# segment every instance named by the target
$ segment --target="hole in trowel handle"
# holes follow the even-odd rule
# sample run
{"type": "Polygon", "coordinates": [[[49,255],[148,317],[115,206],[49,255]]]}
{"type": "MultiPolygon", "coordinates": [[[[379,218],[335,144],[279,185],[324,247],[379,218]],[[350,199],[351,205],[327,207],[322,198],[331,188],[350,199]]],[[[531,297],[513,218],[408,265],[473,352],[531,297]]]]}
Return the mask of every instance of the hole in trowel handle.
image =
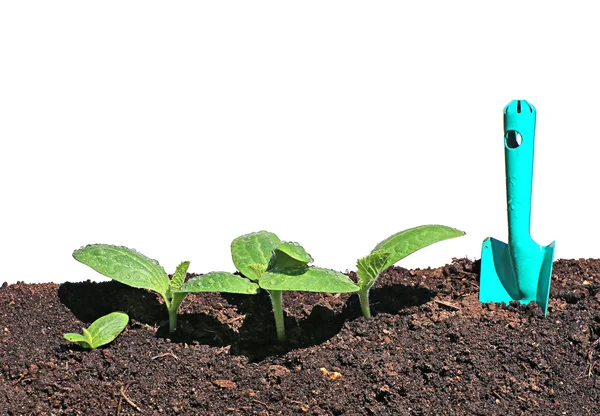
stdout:
{"type": "Polygon", "coordinates": [[[519,147],[522,143],[522,137],[519,132],[512,130],[510,130],[506,132],[505,137],[505,142],[507,147],[511,149],[515,149],[519,147]]]}

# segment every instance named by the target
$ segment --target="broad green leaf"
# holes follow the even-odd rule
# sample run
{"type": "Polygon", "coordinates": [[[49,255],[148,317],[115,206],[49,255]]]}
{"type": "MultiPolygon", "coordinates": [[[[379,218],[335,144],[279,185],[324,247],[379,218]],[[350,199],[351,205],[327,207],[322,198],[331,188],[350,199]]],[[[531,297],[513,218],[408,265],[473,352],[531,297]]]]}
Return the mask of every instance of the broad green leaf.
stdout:
{"type": "Polygon", "coordinates": [[[243,235],[233,240],[231,244],[232,259],[234,264],[238,271],[251,280],[257,281],[261,275],[260,271],[262,265],[266,271],[275,247],[280,243],[280,239],[274,234],[266,231],[260,231],[243,235]]]}
{"type": "Polygon", "coordinates": [[[308,254],[304,248],[297,243],[291,242],[282,242],[274,248],[273,255],[271,258],[268,269],[276,269],[296,267],[303,267],[312,262],[313,258],[308,254]]]}
{"type": "Polygon", "coordinates": [[[180,287],[184,283],[190,263],[188,260],[179,264],[170,282],[170,287],[172,291],[173,291],[180,287]]]}
{"type": "Polygon", "coordinates": [[[129,320],[128,314],[121,312],[114,312],[100,318],[95,321],[86,329],[82,329],[83,335],[71,333],[64,334],[65,339],[70,341],[79,343],[82,347],[86,348],[93,349],[111,342],[124,330],[129,320]]]}
{"type": "Polygon", "coordinates": [[[95,244],[83,247],[73,253],[73,257],[82,263],[87,265],[102,274],[112,279],[133,287],[152,290],[166,297],[169,286],[169,279],[167,274],[157,261],[149,258],[136,251],[126,247],[100,244],[95,244]]]}
{"type": "Polygon", "coordinates": [[[332,270],[306,266],[301,268],[297,267],[271,270],[264,273],[259,281],[260,287],[267,290],[292,290],[297,291],[320,292],[338,293],[349,292],[356,292],[359,288],[346,275],[332,270]]]}
{"type": "Polygon", "coordinates": [[[357,263],[357,274],[359,278],[359,285],[361,289],[368,289],[373,285],[380,273],[390,266],[386,266],[390,255],[390,251],[382,249],[373,252],[367,256],[358,260],[357,263]]]}
{"type": "Polygon", "coordinates": [[[246,294],[256,294],[259,289],[257,284],[245,278],[226,272],[211,272],[204,275],[195,277],[186,282],[178,289],[174,290],[175,293],[183,292],[187,293],[198,292],[220,292],[246,294]]]}
{"type": "Polygon", "coordinates": [[[400,260],[417,251],[434,243],[444,240],[461,236],[465,234],[464,232],[450,227],[439,225],[425,225],[402,231],[391,236],[377,245],[371,253],[381,250],[388,250],[390,254],[385,264],[384,270],[400,260]]]}
{"type": "Polygon", "coordinates": [[[113,312],[98,319],[91,324],[87,330],[88,330],[93,342],[91,347],[95,348],[109,343],[115,339],[125,328],[128,324],[129,318],[127,314],[122,312],[113,312]]]}

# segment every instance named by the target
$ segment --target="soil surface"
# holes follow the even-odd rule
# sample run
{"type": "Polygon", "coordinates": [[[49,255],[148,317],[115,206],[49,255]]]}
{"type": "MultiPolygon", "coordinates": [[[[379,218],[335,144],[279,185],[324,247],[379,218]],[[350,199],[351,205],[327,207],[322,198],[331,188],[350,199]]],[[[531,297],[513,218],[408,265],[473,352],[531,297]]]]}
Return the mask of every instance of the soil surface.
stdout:
{"type": "Polygon", "coordinates": [[[600,409],[600,260],[560,260],[555,262],[548,315],[544,318],[536,305],[478,303],[478,263],[456,258],[451,264],[438,269],[408,270],[394,266],[385,272],[371,291],[372,319],[363,320],[356,295],[340,294],[284,293],[288,344],[277,346],[270,301],[266,293],[250,296],[219,294],[190,294],[179,309],[179,335],[167,337],[166,310],[153,293],[130,288],[117,282],[3,285],[0,289],[0,414],[5,415],[477,415],[599,415],[600,409]],[[78,332],[97,318],[117,309],[130,315],[128,328],[112,343],[89,352],[63,339],[63,332],[78,332]]]}

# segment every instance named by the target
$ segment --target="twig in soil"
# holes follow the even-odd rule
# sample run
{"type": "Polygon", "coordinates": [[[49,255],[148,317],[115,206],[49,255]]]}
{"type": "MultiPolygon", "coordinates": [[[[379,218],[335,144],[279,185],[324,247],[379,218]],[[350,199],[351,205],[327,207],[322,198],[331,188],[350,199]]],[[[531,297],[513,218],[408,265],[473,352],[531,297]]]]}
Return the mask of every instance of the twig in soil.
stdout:
{"type": "Polygon", "coordinates": [[[594,362],[592,362],[589,367],[588,376],[589,377],[591,377],[593,373],[594,368],[596,365],[596,363],[594,362]]]}
{"type": "Polygon", "coordinates": [[[27,374],[27,372],[23,374],[19,377],[19,379],[14,382],[13,385],[16,385],[22,382],[33,380],[36,378],[34,377],[29,377],[25,378],[25,377],[27,374]]]}
{"type": "Polygon", "coordinates": [[[151,360],[156,360],[154,359],[161,358],[166,356],[170,356],[172,357],[176,360],[177,360],[178,362],[179,358],[171,352],[166,352],[168,353],[163,353],[153,357],[151,357],[151,360]]]}
{"type": "Polygon", "coordinates": [[[26,376],[26,373],[24,373],[12,384],[15,385],[20,384],[18,383],[22,381],[21,380],[26,376]]]}
{"type": "Polygon", "coordinates": [[[255,399],[252,399],[252,402],[255,402],[261,404],[267,408],[268,409],[269,409],[269,405],[265,403],[255,399]]]}
{"type": "Polygon", "coordinates": [[[141,413],[142,413],[142,410],[130,399],[129,399],[125,393],[123,386],[121,386],[120,389],[120,394],[124,400],[136,410],[141,413]]]}
{"type": "Polygon", "coordinates": [[[460,307],[443,301],[434,299],[434,302],[441,305],[455,310],[459,310],[461,309],[460,307]]]}
{"type": "Polygon", "coordinates": [[[590,346],[587,352],[588,366],[587,376],[590,377],[592,376],[594,368],[597,362],[593,361],[594,351],[596,348],[600,343],[600,338],[599,338],[593,342],[590,346]]]}

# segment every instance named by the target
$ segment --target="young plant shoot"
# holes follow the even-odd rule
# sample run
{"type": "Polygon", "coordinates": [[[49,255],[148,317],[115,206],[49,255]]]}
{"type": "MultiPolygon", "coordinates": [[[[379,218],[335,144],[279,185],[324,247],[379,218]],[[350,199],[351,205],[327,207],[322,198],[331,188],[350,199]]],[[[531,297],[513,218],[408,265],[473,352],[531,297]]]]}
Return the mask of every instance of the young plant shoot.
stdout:
{"type": "Polygon", "coordinates": [[[272,303],[278,341],[282,343],[286,340],[282,302],[282,291],[289,291],[328,292],[333,293],[354,292],[359,289],[346,275],[327,269],[307,265],[314,260],[299,244],[290,242],[282,242],[275,234],[265,231],[260,231],[240,236],[232,241],[231,248],[233,261],[238,271],[251,280],[257,282],[260,287],[269,293],[272,303]]]}
{"type": "Polygon", "coordinates": [[[357,273],[359,280],[358,284],[359,288],[358,293],[362,311],[365,318],[369,319],[371,314],[368,295],[371,288],[381,273],[400,260],[415,252],[436,242],[461,236],[465,234],[464,232],[450,227],[439,225],[424,225],[399,232],[379,243],[368,256],[362,258],[357,261],[357,273]]]}
{"type": "Polygon", "coordinates": [[[169,332],[173,333],[177,326],[177,310],[188,293],[197,292],[222,292],[246,294],[254,294],[258,292],[258,285],[239,276],[223,272],[213,272],[185,281],[190,262],[182,262],[177,268],[171,279],[157,261],[149,258],[136,251],[126,247],[101,244],[95,244],[83,247],[73,253],[75,259],[88,266],[107,277],[132,287],[145,289],[153,291],[161,295],[169,314],[169,332]]]}
{"type": "Polygon", "coordinates": [[[71,342],[77,343],[82,347],[88,349],[93,349],[112,342],[124,329],[128,325],[129,318],[127,314],[122,312],[113,312],[96,320],[87,328],[82,328],[83,334],[71,333],[64,334],[64,338],[71,342]]]}

